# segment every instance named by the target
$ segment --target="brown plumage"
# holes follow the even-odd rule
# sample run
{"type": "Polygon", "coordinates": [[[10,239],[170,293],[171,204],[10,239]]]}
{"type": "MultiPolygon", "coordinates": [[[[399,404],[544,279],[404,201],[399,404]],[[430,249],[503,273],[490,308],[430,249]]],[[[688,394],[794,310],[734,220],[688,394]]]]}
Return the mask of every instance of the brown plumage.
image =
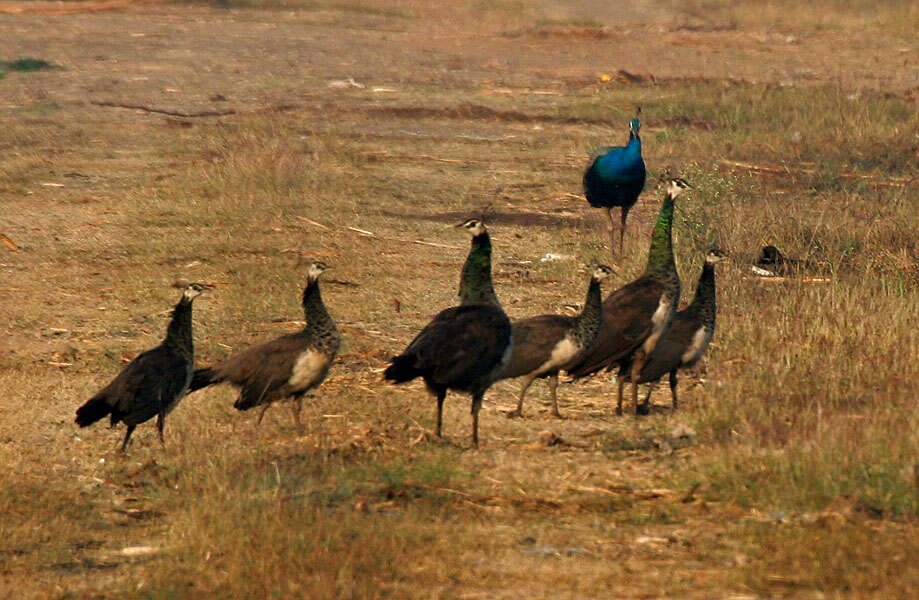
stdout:
{"type": "Polygon", "coordinates": [[[480,304],[455,307],[442,311],[424,328],[401,354],[394,358],[384,374],[384,378],[397,384],[422,377],[428,389],[437,399],[436,434],[440,438],[442,430],[442,408],[448,389],[472,395],[473,436],[473,445],[478,446],[478,413],[485,392],[497,378],[510,354],[511,334],[510,322],[499,307],[480,304]]]}
{"type": "Polygon", "coordinates": [[[478,446],[478,414],[486,391],[498,377],[508,362],[512,346],[511,324],[500,305],[492,287],[491,272],[491,245],[486,226],[479,219],[470,219],[458,225],[473,236],[472,245],[461,275],[460,290],[461,305],[441,311],[415,338],[402,353],[394,358],[384,373],[384,380],[399,384],[421,377],[437,401],[436,434],[440,438],[442,431],[442,410],[447,391],[451,389],[472,395],[472,444],[478,446]]]}
{"type": "Polygon", "coordinates": [[[578,358],[594,340],[601,325],[601,302],[600,283],[612,274],[613,270],[605,265],[598,265],[593,270],[583,309],[579,316],[543,315],[513,322],[513,349],[509,363],[501,375],[501,379],[523,377],[517,408],[509,413],[508,417],[522,417],[522,407],[527,390],[536,378],[548,378],[554,416],[560,417],[557,400],[558,373],[578,358]]]}
{"type": "MultiPolygon", "coordinates": [[[[655,384],[665,375],[669,374],[673,411],[678,407],[677,387],[679,370],[692,368],[703,356],[714,334],[717,310],[715,282],[715,265],[725,259],[725,255],[718,250],[713,249],[708,252],[693,300],[687,307],[677,313],[670,327],[658,343],[642,368],[637,384],[650,383],[647,396],[642,406],[648,407],[651,393],[655,384]]],[[[631,361],[620,362],[619,378],[621,383],[630,378],[632,366],[631,361]]]]}
{"type": "MultiPolygon", "coordinates": [[[[623,361],[630,360],[634,369],[640,370],[659,339],[666,331],[675,315],[680,292],[680,284],[673,257],[671,235],[674,201],[682,191],[692,186],[677,178],[670,181],[665,199],[653,232],[647,267],[644,274],[636,280],[610,294],[603,302],[603,324],[594,342],[578,362],[569,368],[568,373],[575,379],[618,366],[623,361]]],[[[622,386],[620,381],[617,399],[617,415],[622,413],[622,386]]],[[[632,390],[633,403],[638,414],[637,383],[632,390]]]]}
{"type": "Polygon", "coordinates": [[[256,423],[260,423],[269,406],[275,402],[290,398],[294,420],[299,426],[302,397],[323,382],[339,347],[340,335],[334,322],[328,314],[322,301],[318,279],[328,266],[320,262],[314,262],[309,265],[308,282],[303,293],[303,307],[307,323],[303,330],[289,334],[249,349],[209,367],[196,369],[189,388],[189,393],[211,385],[227,382],[241,389],[233,407],[243,411],[258,406],[263,406],[256,423]]]}
{"type": "Polygon", "coordinates": [[[164,444],[164,424],[166,415],[176,406],[185,393],[192,375],[194,364],[192,325],[192,301],[211,285],[192,283],[187,286],[180,301],[175,308],[164,341],[158,346],[137,356],[119,375],[78,409],[76,413],[76,423],[81,427],[86,427],[109,415],[112,427],[122,421],[128,426],[121,447],[121,452],[125,451],[136,426],[156,416],[159,440],[164,444]]]}

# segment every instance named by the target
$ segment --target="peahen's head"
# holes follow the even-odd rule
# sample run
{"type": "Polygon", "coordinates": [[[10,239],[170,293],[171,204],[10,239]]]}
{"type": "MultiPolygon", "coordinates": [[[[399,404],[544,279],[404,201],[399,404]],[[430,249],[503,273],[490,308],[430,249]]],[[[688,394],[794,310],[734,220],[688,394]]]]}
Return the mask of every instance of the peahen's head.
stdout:
{"type": "Polygon", "coordinates": [[[667,194],[673,199],[675,199],[686,190],[694,188],[691,185],[681,178],[673,178],[668,181],[667,194]]]}
{"type": "Polygon", "coordinates": [[[597,264],[593,266],[591,277],[594,281],[601,282],[605,280],[616,273],[614,269],[607,265],[601,264],[597,264]]]}
{"type": "Polygon", "coordinates": [[[310,281],[314,281],[318,280],[319,276],[324,272],[332,267],[321,261],[313,261],[308,265],[307,270],[307,276],[310,281]]]}
{"type": "Polygon", "coordinates": [[[777,265],[784,262],[784,257],[777,247],[771,245],[767,245],[761,249],[760,255],[756,264],[761,265],[777,265]]]}
{"type": "Polygon", "coordinates": [[[474,237],[478,236],[486,232],[486,228],[484,223],[482,220],[475,218],[470,218],[463,222],[456,225],[455,227],[464,229],[474,237]]]}
{"type": "Polygon", "coordinates": [[[708,251],[705,258],[705,262],[708,264],[716,264],[722,261],[727,259],[727,255],[719,249],[715,247],[711,247],[708,251]]]}
{"type": "Polygon", "coordinates": [[[206,283],[194,282],[185,286],[183,293],[183,300],[190,302],[195,298],[205,291],[213,289],[215,286],[206,283]]]}

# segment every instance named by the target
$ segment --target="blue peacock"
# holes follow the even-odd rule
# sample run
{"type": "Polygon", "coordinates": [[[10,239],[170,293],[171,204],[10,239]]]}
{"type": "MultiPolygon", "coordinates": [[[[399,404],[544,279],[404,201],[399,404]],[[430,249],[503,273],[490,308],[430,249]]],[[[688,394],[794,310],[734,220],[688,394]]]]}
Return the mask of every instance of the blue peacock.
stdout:
{"type": "Polygon", "coordinates": [[[628,213],[637,200],[644,187],[646,176],[646,171],[641,152],[639,109],[637,116],[630,121],[629,141],[625,146],[600,148],[593,153],[590,164],[584,174],[583,183],[586,197],[591,206],[606,209],[611,254],[615,260],[614,245],[614,223],[612,213],[613,207],[620,207],[619,244],[619,255],[623,250],[623,241],[628,213]]]}

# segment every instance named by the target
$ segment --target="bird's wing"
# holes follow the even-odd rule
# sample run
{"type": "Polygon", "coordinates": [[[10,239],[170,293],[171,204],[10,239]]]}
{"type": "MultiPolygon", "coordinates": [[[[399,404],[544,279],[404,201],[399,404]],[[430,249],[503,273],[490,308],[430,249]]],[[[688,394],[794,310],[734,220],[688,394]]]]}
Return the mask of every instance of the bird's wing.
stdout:
{"type": "Polygon", "coordinates": [[[512,324],[513,332],[513,346],[510,361],[502,374],[501,378],[513,378],[532,372],[542,365],[549,357],[556,344],[563,339],[574,324],[576,318],[562,315],[544,315],[517,321],[512,324]]]}
{"type": "Polygon", "coordinates": [[[651,317],[657,309],[664,287],[662,283],[647,277],[643,277],[611,293],[603,302],[603,324],[594,342],[582,356],[579,361],[568,369],[569,375],[576,378],[591,374],[628,356],[650,335],[652,328],[651,317]]]}
{"type": "MultiPolygon", "coordinates": [[[[702,324],[691,311],[680,311],[667,331],[658,342],[644,366],[641,373],[641,382],[656,381],[669,372],[680,367],[682,355],[692,342],[694,336],[702,324]]],[[[629,363],[624,363],[621,367],[620,373],[623,374],[629,370],[629,363]]]]}
{"type": "Polygon", "coordinates": [[[282,386],[288,379],[299,355],[307,349],[310,339],[301,332],[283,336],[243,351],[220,362],[212,367],[223,379],[239,386],[250,386],[257,387],[261,393],[282,386]]]}
{"type": "Polygon", "coordinates": [[[467,381],[490,372],[500,361],[511,339],[511,328],[509,320],[500,309],[487,305],[466,305],[445,310],[438,314],[418,335],[404,353],[414,356],[416,368],[424,373],[425,377],[438,384],[450,387],[465,387],[467,381]]]}
{"type": "Polygon", "coordinates": [[[104,390],[113,408],[113,417],[127,422],[140,423],[156,415],[162,410],[168,410],[183,394],[191,376],[191,362],[166,346],[159,346],[136,357],[104,390]]]}

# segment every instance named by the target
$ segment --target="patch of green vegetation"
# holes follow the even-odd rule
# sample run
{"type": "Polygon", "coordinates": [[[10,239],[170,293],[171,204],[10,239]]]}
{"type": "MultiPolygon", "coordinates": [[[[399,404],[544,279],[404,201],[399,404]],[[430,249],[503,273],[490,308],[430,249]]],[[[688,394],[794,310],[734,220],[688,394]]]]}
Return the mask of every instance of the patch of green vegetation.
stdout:
{"type": "Polygon", "coordinates": [[[457,468],[452,450],[442,452],[435,452],[411,459],[403,459],[359,465],[353,468],[345,477],[368,484],[381,485],[384,491],[390,491],[402,488],[417,488],[420,493],[427,487],[436,488],[451,486],[455,480],[465,478],[465,474],[457,468]]]}
{"type": "Polygon", "coordinates": [[[9,71],[28,72],[55,68],[59,68],[47,61],[42,59],[28,58],[23,58],[13,61],[0,61],[0,68],[9,71]]]}
{"type": "Polygon", "coordinates": [[[739,6],[735,3],[724,0],[682,0],[674,7],[685,15],[699,20],[699,28],[718,29],[722,30],[749,29],[801,28],[806,27],[818,30],[842,30],[863,29],[867,27],[883,27],[887,33],[894,31],[905,35],[914,30],[919,20],[919,13],[916,9],[916,4],[910,0],[886,0],[879,2],[868,0],[824,0],[803,4],[788,0],[765,0],[749,6],[739,6]]]}
{"type": "Polygon", "coordinates": [[[18,113],[39,114],[43,114],[55,111],[60,110],[61,106],[59,104],[51,102],[53,103],[42,103],[19,107],[18,107],[13,111],[18,113]]]}
{"type": "Polygon", "coordinates": [[[56,69],[61,68],[43,59],[27,58],[21,58],[14,61],[0,61],[0,79],[2,79],[7,72],[31,72],[49,69],[56,69]]]}
{"type": "Polygon", "coordinates": [[[913,454],[904,454],[904,447],[892,448],[886,438],[876,437],[873,433],[851,447],[853,440],[847,439],[845,448],[828,436],[817,442],[796,439],[783,448],[737,449],[727,456],[722,455],[716,460],[703,462],[698,475],[708,483],[711,497],[727,500],[749,507],[798,511],[821,510],[841,498],[849,498],[877,514],[912,517],[919,513],[919,473],[913,454]]]}

